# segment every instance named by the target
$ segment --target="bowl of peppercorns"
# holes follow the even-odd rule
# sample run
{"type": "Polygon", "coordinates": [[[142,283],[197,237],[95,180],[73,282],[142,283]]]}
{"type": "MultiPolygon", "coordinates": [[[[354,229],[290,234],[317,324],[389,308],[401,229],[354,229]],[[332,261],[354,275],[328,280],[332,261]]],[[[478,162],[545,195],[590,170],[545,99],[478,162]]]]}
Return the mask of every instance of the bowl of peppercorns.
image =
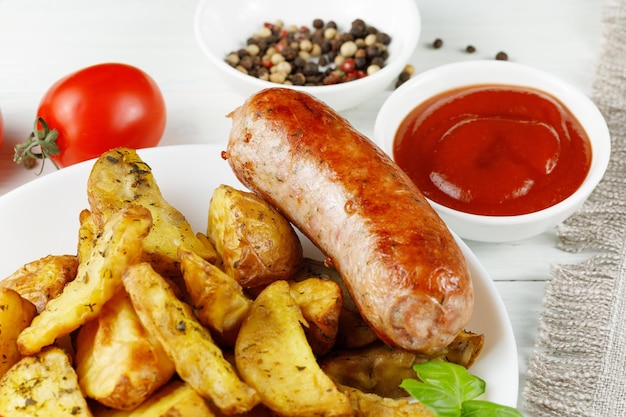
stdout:
{"type": "Polygon", "coordinates": [[[321,0],[300,5],[288,0],[232,0],[227,2],[214,0],[201,0],[196,11],[194,26],[197,40],[208,60],[231,88],[246,97],[265,88],[282,86],[310,93],[338,111],[353,108],[385,90],[391,90],[409,77],[410,60],[420,36],[421,22],[419,11],[414,0],[396,0],[391,4],[374,0],[343,1],[321,0]]]}

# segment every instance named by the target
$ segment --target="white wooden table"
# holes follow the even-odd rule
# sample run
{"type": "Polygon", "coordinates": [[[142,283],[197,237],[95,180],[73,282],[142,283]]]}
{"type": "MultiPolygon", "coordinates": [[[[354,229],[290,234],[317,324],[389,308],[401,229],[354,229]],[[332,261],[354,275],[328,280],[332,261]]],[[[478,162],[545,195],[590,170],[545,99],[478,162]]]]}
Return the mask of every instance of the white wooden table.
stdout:
{"type": "MultiPolygon", "coordinates": [[[[104,61],[119,61],[138,66],[153,76],[163,91],[168,107],[168,122],[162,145],[226,140],[230,125],[226,114],[242,102],[243,98],[231,92],[213,73],[195,41],[192,22],[196,4],[195,0],[114,0],[102,1],[68,0],[1,0],[0,5],[0,105],[5,121],[5,143],[0,152],[0,196],[10,190],[36,178],[32,171],[26,171],[12,163],[13,145],[23,140],[30,132],[39,100],[47,88],[59,78],[79,68],[104,61]]],[[[421,11],[423,23],[422,37],[411,62],[419,72],[442,64],[466,59],[493,58],[498,51],[505,51],[511,60],[547,70],[579,87],[583,92],[590,94],[595,64],[601,44],[601,12],[607,0],[508,0],[416,0],[421,11]],[[429,48],[435,37],[445,41],[441,49],[429,48]],[[464,50],[469,43],[478,49],[474,54],[467,54],[464,50]]],[[[495,281],[510,315],[519,352],[520,392],[523,387],[526,367],[534,344],[545,282],[550,278],[549,264],[578,262],[587,255],[566,253],[557,249],[554,230],[538,237],[510,244],[487,244],[468,242],[495,281]]],[[[389,91],[360,106],[342,113],[362,132],[371,137],[376,114],[389,91]]],[[[49,163],[43,175],[54,170],[49,163]]]]}

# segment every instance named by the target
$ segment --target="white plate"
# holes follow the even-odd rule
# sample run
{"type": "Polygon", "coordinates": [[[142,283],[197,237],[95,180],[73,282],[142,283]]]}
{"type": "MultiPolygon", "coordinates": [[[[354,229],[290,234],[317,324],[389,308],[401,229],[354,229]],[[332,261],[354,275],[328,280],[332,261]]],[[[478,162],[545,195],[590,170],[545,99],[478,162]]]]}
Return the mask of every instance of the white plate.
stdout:
{"type": "MultiPolygon", "coordinates": [[[[88,207],[86,195],[86,182],[94,161],[88,161],[47,175],[10,192],[0,198],[0,280],[28,262],[50,254],[76,254],[79,211],[88,207]]],[[[218,145],[181,145],[143,150],[138,153],[152,167],[155,178],[165,197],[185,215],[196,231],[205,231],[208,205],[214,188],[223,183],[243,188],[221,156],[222,147],[218,145]]],[[[476,257],[464,243],[458,240],[467,259],[475,286],[475,311],[467,329],[475,332],[484,333],[486,337],[484,349],[471,372],[483,378],[487,383],[486,399],[510,406],[516,406],[518,391],[518,370],[516,346],[508,315],[491,279],[476,257]]],[[[304,246],[309,257],[317,254],[309,241],[304,246]]]]}

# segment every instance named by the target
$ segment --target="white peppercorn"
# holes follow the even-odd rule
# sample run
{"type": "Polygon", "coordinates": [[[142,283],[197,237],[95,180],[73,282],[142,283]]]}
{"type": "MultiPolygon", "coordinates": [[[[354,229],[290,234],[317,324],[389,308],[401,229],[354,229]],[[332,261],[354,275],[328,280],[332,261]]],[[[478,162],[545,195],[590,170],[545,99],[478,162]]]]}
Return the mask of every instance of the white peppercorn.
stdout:
{"type": "Polygon", "coordinates": [[[239,63],[240,59],[238,54],[233,52],[227,55],[226,61],[229,65],[233,66],[237,66],[239,63]]]}
{"type": "Polygon", "coordinates": [[[276,69],[277,72],[282,72],[286,74],[287,74],[291,73],[292,67],[290,63],[286,61],[281,61],[271,69],[277,68],[276,69]]]}
{"type": "Polygon", "coordinates": [[[275,65],[285,60],[284,56],[281,54],[277,52],[270,56],[270,60],[273,65],[275,65]]]}
{"type": "Polygon", "coordinates": [[[345,62],[346,58],[344,55],[337,55],[333,61],[335,66],[338,67],[339,67],[345,62]]]}
{"type": "Polygon", "coordinates": [[[370,45],[374,45],[377,41],[377,37],[376,34],[369,34],[365,37],[364,41],[365,45],[370,46],[370,45]]]}
{"type": "Polygon", "coordinates": [[[348,41],[344,43],[343,43],[340,48],[340,53],[345,57],[353,57],[356,52],[358,48],[354,41],[348,41]]]}
{"type": "Polygon", "coordinates": [[[261,38],[267,38],[271,36],[272,34],[272,30],[267,27],[263,26],[257,33],[257,35],[261,38]]]}
{"type": "Polygon", "coordinates": [[[369,65],[367,68],[367,75],[371,75],[381,70],[380,66],[373,64],[374,65],[369,65]]]}
{"type": "Polygon", "coordinates": [[[298,55],[299,55],[300,58],[306,61],[310,60],[311,58],[311,54],[309,52],[305,51],[300,51],[298,55]]]}
{"type": "Polygon", "coordinates": [[[314,43],[316,44],[313,44],[311,49],[310,54],[313,57],[317,57],[321,56],[322,52],[322,48],[321,48],[320,44],[314,43]]]}
{"type": "Polygon", "coordinates": [[[286,74],[282,72],[274,72],[276,73],[271,73],[269,76],[269,81],[277,83],[282,84],[285,82],[286,78],[286,74]]]}
{"type": "Polygon", "coordinates": [[[329,27],[324,32],[324,38],[328,40],[334,39],[336,34],[337,34],[337,30],[335,28],[329,27]]]}
{"type": "Polygon", "coordinates": [[[311,50],[313,46],[312,42],[308,39],[304,39],[299,43],[299,47],[301,51],[305,51],[307,52],[311,50]]]}
{"type": "Polygon", "coordinates": [[[246,50],[250,55],[255,56],[259,54],[260,50],[259,46],[256,44],[249,44],[248,46],[247,44],[246,50]]]}

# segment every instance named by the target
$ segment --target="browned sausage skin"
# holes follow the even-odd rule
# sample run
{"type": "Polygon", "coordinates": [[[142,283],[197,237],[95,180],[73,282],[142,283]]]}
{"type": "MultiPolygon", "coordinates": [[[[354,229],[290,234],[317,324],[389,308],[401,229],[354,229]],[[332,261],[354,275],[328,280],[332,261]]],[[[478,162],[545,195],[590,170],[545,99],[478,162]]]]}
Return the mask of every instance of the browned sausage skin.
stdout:
{"type": "Polygon", "coordinates": [[[449,344],[469,320],[473,309],[473,287],[463,254],[448,229],[417,188],[389,157],[328,106],[307,94],[284,88],[269,88],[253,95],[230,114],[233,123],[225,156],[238,179],[247,187],[274,205],[317,246],[322,250],[341,274],[362,314],[382,340],[390,345],[418,352],[432,353],[449,344]]]}

